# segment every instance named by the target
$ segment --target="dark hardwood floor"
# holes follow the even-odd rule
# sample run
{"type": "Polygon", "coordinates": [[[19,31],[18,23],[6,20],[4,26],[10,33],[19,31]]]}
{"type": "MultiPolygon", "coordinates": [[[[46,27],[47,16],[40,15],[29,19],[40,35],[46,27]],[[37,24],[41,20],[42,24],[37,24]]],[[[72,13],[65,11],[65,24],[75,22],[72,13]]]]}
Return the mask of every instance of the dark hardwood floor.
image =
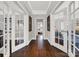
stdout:
{"type": "Polygon", "coordinates": [[[47,40],[43,40],[43,44],[38,45],[40,44],[38,44],[38,40],[32,40],[29,44],[29,45],[11,54],[11,57],[68,57],[68,55],[60,50],[50,45],[48,41],[47,40]]]}

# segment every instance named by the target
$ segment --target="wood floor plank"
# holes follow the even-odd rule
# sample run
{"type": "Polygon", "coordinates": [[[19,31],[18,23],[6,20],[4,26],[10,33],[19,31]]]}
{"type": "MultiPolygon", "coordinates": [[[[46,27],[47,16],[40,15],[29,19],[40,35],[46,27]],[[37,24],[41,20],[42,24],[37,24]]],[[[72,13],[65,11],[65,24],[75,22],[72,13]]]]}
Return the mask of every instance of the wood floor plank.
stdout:
{"type": "Polygon", "coordinates": [[[29,44],[29,45],[11,54],[11,57],[68,57],[68,55],[60,50],[54,47],[49,44],[48,40],[44,40],[43,43],[43,45],[40,49],[40,45],[38,45],[38,41],[36,40],[32,40],[29,44]]]}

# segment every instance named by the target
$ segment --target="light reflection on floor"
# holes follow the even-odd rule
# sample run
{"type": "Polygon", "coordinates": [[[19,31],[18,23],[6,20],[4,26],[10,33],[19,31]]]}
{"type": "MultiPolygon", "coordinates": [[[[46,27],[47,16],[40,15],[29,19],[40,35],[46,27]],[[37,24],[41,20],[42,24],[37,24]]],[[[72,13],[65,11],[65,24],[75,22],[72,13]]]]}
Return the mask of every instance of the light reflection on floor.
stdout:
{"type": "Polygon", "coordinates": [[[42,49],[43,47],[43,42],[44,44],[43,39],[43,35],[38,35],[38,45],[39,49],[42,49]]]}

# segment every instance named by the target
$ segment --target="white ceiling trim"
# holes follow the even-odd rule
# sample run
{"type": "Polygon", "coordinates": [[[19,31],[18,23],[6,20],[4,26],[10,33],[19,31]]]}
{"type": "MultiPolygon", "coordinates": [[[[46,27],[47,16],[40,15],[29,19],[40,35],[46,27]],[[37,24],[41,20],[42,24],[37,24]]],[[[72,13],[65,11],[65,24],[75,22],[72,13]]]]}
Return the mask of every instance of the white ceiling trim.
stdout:
{"type": "Polygon", "coordinates": [[[10,12],[10,11],[14,13],[15,12],[19,13],[19,14],[22,14],[24,12],[16,1],[8,2],[6,1],[6,2],[4,2],[5,6],[7,6],[8,11],[7,12],[10,12]],[[16,7],[14,8],[14,6],[17,6],[17,8],[16,7]],[[13,6],[13,7],[12,7],[13,6]],[[18,8],[18,9],[17,9],[18,8]]]}
{"type": "Polygon", "coordinates": [[[52,2],[50,0],[47,10],[47,12],[52,2]]]}
{"type": "Polygon", "coordinates": [[[29,6],[27,1],[23,1],[19,3],[23,6],[21,7],[25,9],[27,13],[31,15],[32,14],[32,10],[31,10],[30,6],[29,6]]]}
{"type": "Polygon", "coordinates": [[[17,2],[18,5],[24,12],[26,15],[28,13],[25,8],[24,8],[20,2],[17,2]]]}
{"type": "Polygon", "coordinates": [[[54,10],[51,11],[52,14],[54,14],[59,7],[64,3],[64,1],[60,1],[56,6],[54,9],[54,10]]]}
{"type": "Polygon", "coordinates": [[[29,1],[27,2],[31,9],[32,10],[33,10],[30,2],[29,1]]]}
{"type": "Polygon", "coordinates": [[[56,13],[64,9],[69,6],[70,2],[71,1],[65,1],[67,2],[63,2],[63,4],[57,9],[55,13],[56,13]]]}

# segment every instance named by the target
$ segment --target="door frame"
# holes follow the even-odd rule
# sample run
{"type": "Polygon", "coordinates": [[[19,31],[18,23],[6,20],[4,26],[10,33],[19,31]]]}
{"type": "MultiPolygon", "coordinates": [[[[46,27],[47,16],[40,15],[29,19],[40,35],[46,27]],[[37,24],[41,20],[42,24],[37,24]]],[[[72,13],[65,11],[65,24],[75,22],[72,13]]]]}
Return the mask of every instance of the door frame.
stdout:
{"type": "Polygon", "coordinates": [[[68,45],[68,55],[74,57],[75,56],[75,25],[76,23],[75,23],[75,14],[73,14],[73,20],[71,16],[73,11],[75,10],[75,2],[74,1],[70,2],[69,6],[68,6],[68,15],[69,17],[68,17],[68,20],[69,22],[68,22],[68,33],[69,33],[68,42],[69,45],[68,45]],[[71,35],[73,35],[73,43],[72,43],[72,36],[71,35]],[[73,46],[73,48],[70,47],[73,46]],[[71,33],[73,31],[73,33],[71,33]],[[72,27],[73,27],[73,30],[72,27]],[[71,8],[72,7],[72,9],[71,8]],[[72,10],[72,11],[71,11],[72,10]],[[73,50],[72,50],[73,49],[73,50]]]}

